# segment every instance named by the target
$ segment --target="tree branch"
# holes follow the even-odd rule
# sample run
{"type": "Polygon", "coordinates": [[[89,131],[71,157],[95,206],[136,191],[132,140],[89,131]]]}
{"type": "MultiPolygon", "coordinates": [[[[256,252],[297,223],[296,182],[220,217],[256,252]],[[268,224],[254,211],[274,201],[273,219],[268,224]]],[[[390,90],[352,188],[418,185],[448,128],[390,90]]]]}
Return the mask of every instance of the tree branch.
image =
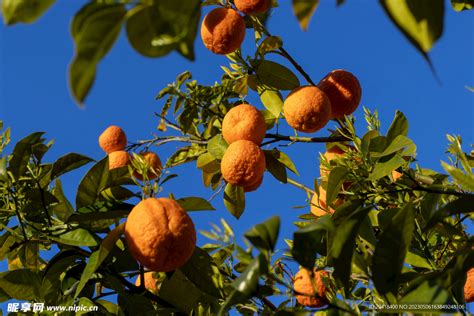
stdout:
{"type": "Polygon", "coordinates": [[[298,142],[309,143],[319,143],[340,142],[348,141],[351,140],[344,136],[319,137],[305,137],[291,136],[269,133],[264,136],[266,137],[264,138],[271,139],[271,140],[262,144],[262,146],[280,141],[298,142]]]}

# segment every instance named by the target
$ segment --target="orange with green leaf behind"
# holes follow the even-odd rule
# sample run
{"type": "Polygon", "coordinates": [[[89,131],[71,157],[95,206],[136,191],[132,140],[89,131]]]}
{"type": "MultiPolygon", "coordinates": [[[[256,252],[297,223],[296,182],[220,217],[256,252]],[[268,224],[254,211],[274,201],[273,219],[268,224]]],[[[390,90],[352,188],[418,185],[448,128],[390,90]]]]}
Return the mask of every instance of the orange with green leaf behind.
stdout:
{"type": "Polygon", "coordinates": [[[328,279],[329,275],[326,271],[322,270],[318,271],[315,268],[313,271],[313,281],[311,278],[310,273],[307,269],[301,268],[296,274],[294,278],[293,288],[295,293],[296,298],[299,304],[309,307],[317,308],[322,307],[328,304],[329,302],[326,295],[328,291],[328,288],[325,283],[324,279],[328,279]]]}
{"type": "Polygon", "coordinates": [[[109,162],[109,170],[111,170],[119,168],[124,167],[131,164],[131,159],[129,153],[125,151],[113,151],[115,152],[111,152],[108,156],[109,162]]]}
{"type": "Polygon", "coordinates": [[[331,119],[342,119],[346,115],[352,114],[357,108],[360,102],[362,91],[360,83],[356,76],[349,72],[344,70],[334,70],[321,80],[318,85],[319,88],[326,93],[331,103],[331,119]]]}
{"type": "Polygon", "coordinates": [[[196,244],[196,231],[192,220],[183,208],[174,200],[167,198],[149,198],[143,200],[134,207],[128,216],[125,228],[125,236],[129,250],[133,257],[148,269],[159,272],[165,272],[172,271],[182,266],[193,254],[196,244]]]}
{"type": "Polygon", "coordinates": [[[313,86],[304,86],[295,89],[288,95],[283,104],[283,110],[287,123],[296,130],[307,133],[313,133],[323,128],[328,122],[331,115],[331,105],[329,99],[324,92],[317,87],[313,86]]]}
{"type": "Polygon", "coordinates": [[[115,151],[120,151],[124,150],[127,143],[127,138],[125,133],[120,127],[116,126],[109,126],[99,137],[99,144],[103,151],[108,154],[115,151]]]}
{"type": "Polygon", "coordinates": [[[266,128],[265,119],[259,110],[255,107],[249,104],[244,103],[232,108],[227,114],[226,114],[222,123],[222,134],[227,143],[230,144],[238,140],[248,140],[253,142],[258,145],[260,145],[265,136],[266,128]]]}
{"type": "Polygon", "coordinates": [[[207,49],[216,54],[225,55],[231,53],[240,47],[245,37],[245,23],[242,17],[235,10],[226,8],[216,8],[207,14],[204,19],[201,26],[201,37],[203,42],[207,49]]]}
{"type": "Polygon", "coordinates": [[[255,14],[264,13],[269,9],[271,4],[271,0],[234,0],[234,3],[237,9],[242,12],[249,15],[255,14]]]}
{"type": "Polygon", "coordinates": [[[221,162],[221,171],[224,178],[227,182],[233,185],[251,188],[263,177],[266,165],[265,157],[263,151],[253,142],[246,140],[239,140],[229,145],[229,146],[225,152],[221,162]]]}

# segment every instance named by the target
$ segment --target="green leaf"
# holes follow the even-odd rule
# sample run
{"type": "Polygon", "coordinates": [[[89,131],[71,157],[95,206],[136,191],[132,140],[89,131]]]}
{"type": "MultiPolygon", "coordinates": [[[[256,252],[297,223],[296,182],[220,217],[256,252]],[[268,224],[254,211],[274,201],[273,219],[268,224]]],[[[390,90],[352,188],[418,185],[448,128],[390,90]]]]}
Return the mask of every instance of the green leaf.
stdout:
{"type": "Polygon", "coordinates": [[[33,23],[37,20],[54,4],[56,0],[3,0],[1,4],[2,6],[2,13],[4,21],[6,25],[11,25],[17,23],[33,23]]]}
{"type": "Polygon", "coordinates": [[[86,246],[90,247],[97,246],[97,241],[91,233],[85,229],[81,228],[78,228],[71,231],[69,231],[56,237],[49,237],[60,243],[73,246],[86,246]]]}
{"type": "Polygon", "coordinates": [[[105,239],[101,243],[99,249],[91,254],[82,274],[78,285],[75,292],[74,298],[77,298],[89,280],[102,263],[107,257],[114,247],[116,243],[122,234],[126,223],[122,223],[109,233],[105,239]]]}
{"type": "Polygon", "coordinates": [[[293,246],[291,251],[294,259],[305,268],[309,270],[313,269],[317,252],[322,255],[326,255],[326,249],[327,234],[334,229],[334,225],[330,216],[323,216],[316,221],[293,233],[293,246]]]}
{"type": "Polygon", "coordinates": [[[268,111],[272,114],[274,118],[278,118],[279,117],[283,107],[283,100],[281,94],[276,90],[264,89],[264,90],[260,92],[260,98],[263,104],[268,111]]]}
{"type": "Polygon", "coordinates": [[[200,16],[200,1],[196,0],[186,0],[177,2],[170,0],[163,0],[148,4],[146,3],[137,5],[128,13],[126,25],[126,30],[128,39],[132,47],[141,54],[147,57],[160,57],[166,55],[175,49],[188,59],[194,59],[193,43],[196,36],[197,26],[200,16]]]}
{"type": "Polygon", "coordinates": [[[184,198],[181,198],[176,201],[187,211],[194,211],[211,210],[215,210],[215,208],[206,200],[202,198],[198,197],[188,197],[184,198]]]}
{"type": "Polygon", "coordinates": [[[224,204],[228,211],[235,217],[239,219],[243,212],[245,208],[245,197],[244,190],[242,187],[231,185],[233,184],[227,184],[224,191],[224,204]]]}
{"type": "Polygon", "coordinates": [[[79,185],[76,197],[76,208],[78,209],[95,203],[98,199],[102,190],[104,189],[107,182],[109,176],[108,161],[107,156],[105,158],[96,163],[93,167],[89,170],[81,181],[79,185]]]}
{"type": "Polygon", "coordinates": [[[348,170],[344,167],[340,166],[335,166],[337,167],[332,168],[328,178],[328,181],[326,193],[326,205],[330,206],[337,197],[348,174],[348,170]]]}
{"type": "Polygon", "coordinates": [[[417,267],[429,269],[431,270],[432,268],[427,259],[420,255],[414,252],[410,251],[408,251],[406,257],[405,262],[415,267],[417,267]]]}
{"type": "Polygon", "coordinates": [[[393,121],[391,124],[387,133],[387,139],[389,143],[393,141],[397,136],[401,135],[406,136],[408,133],[408,122],[404,114],[401,112],[397,110],[393,121]]]}
{"type": "Polygon", "coordinates": [[[406,37],[416,48],[428,62],[432,66],[431,62],[427,54],[435,43],[441,36],[443,31],[444,11],[444,0],[379,0],[382,6],[392,21],[406,37]]]}
{"type": "Polygon", "coordinates": [[[254,226],[243,235],[256,247],[262,252],[267,251],[273,252],[278,237],[280,226],[280,219],[278,216],[274,216],[262,223],[258,224],[254,226]]]}
{"type": "Polygon", "coordinates": [[[469,10],[473,8],[474,6],[474,0],[451,0],[451,4],[453,8],[456,12],[460,12],[465,10],[469,10]]]}
{"type": "Polygon", "coordinates": [[[467,174],[462,171],[459,169],[449,165],[445,162],[441,162],[442,165],[445,170],[452,176],[456,183],[457,183],[465,190],[472,192],[474,192],[474,174],[467,174]]]}
{"type": "MultiPolygon", "coordinates": [[[[273,115],[273,113],[266,109],[260,111],[262,114],[264,118],[266,126],[266,130],[268,130],[272,129],[278,120],[278,118],[273,115]]],[[[281,112],[281,109],[280,110],[281,112]]]]}
{"type": "Polygon", "coordinates": [[[168,168],[180,165],[189,162],[196,160],[197,158],[205,152],[205,149],[201,147],[193,145],[189,146],[186,146],[179,149],[169,157],[165,165],[167,169],[168,168]]]}
{"type": "Polygon", "coordinates": [[[334,276],[336,280],[341,282],[344,287],[349,287],[350,274],[356,238],[361,225],[371,208],[362,208],[358,207],[358,203],[354,204],[344,205],[340,211],[340,213],[346,215],[342,217],[333,217],[335,224],[334,234],[331,234],[329,246],[328,257],[329,264],[334,265],[334,276]]]}
{"type": "Polygon", "coordinates": [[[289,69],[284,66],[274,62],[265,60],[259,64],[257,71],[257,75],[260,81],[264,84],[275,89],[280,90],[292,90],[300,86],[299,78],[289,69]]]}
{"type": "Polygon", "coordinates": [[[37,272],[29,269],[18,269],[16,270],[8,271],[0,273],[0,289],[4,291],[9,296],[17,300],[25,300],[29,301],[36,300],[40,297],[39,289],[41,284],[41,279],[37,272]]]}
{"type": "Polygon", "coordinates": [[[82,105],[95,79],[97,66],[100,61],[110,50],[118,37],[120,33],[123,21],[127,11],[123,4],[108,3],[92,1],[87,4],[75,15],[71,25],[71,31],[73,39],[75,43],[75,55],[69,69],[69,82],[72,93],[77,102],[82,105]]]}
{"type": "Polygon", "coordinates": [[[287,173],[285,167],[286,166],[282,163],[276,158],[273,150],[264,150],[265,157],[266,163],[266,168],[275,178],[283,183],[287,183],[287,173]]]}
{"type": "Polygon", "coordinates": [[[305,31],[306,31],[308,27],[310,20],[313,15],[319,4],[319,0],[292,0],[293,11],[299,22],[300,26],[304,32],[305,31]]]}
{"type": "Polygon", "coordinates": [[[273,156],[289,170],[293,172],[295,174],[299,176],[299,174],[294,164],[288,155],[287,155],[283,152],[276,149],[273,149],[272,152],[273,156]]]}
{"type": "Polygon", "coordinates": [[[209,153],[217,159],[222,159],[223,156],[228,147],[227,143],[224,139],[221,133],[211,138],[208,142],[207,149],[209,153]]]}
{"type": "Polygon", "coordinates": [[[368,179],[372,181],[377,180],[390,174],[394,170],[401,166],[405,163],[405,161],[402,157],[397,154],[387,161],[383,162],[377,162],[377,163],[372,171],[369,176],[368,179]]]}
{"type": "Polygon", "coordinates": [[[53,165],[51,173],[51,180],[61,175],[78,168],[94,160],[83,155],[78,154],[74,153],[69,153],[59,158],[53,165]]]}
{"type": "Polygon", "coordinates": [[[196,248],[192,256],[179,270],[198,288],[208,294],[217,298],[222,298],[222,294],[221,290],[224,285],[224,281],[218,267],[214,262],[211,256],[205,251],[196,246],[196,248]]]}
{"type": "Polygon", "coordinates": [[[8,169],[12,174],[15,179],[18,180],[20,176],[24,175],[26,173],[28,164],[32,154],[32,149],[35,144],[42,143],[42,136],[45,132],[35,132],[22,139],[15,145],[12,156],[11,160],[10,160],[8,169]]]}
{"type": "Polygon", "coordinates": [[[283,43],[281,38],[277,36],[270,36],[266,38],[265,38],[259,46],[258,51],[261,54],[265,54],[272,51],[276,50],[281,47],[282,47],[283,43]]]}
{"type": "Polygon", "coordinates": [[[386,139],[389,144],[384,150],[383,152],[371,152],[371,156],[375,158],[384,157],[405,149],[400,155],[408,155],[412,154],[416,152],[416,146],[408,137],[401,135],[397,135],[390,143],[390,139],[387,137],[386,139]]]}
{"type": "Polygon", "coordinates": [[[415,210],[412,204],[409,203],[396,213],[392,218],[390,223],[384,228],[379,237],[379,242],[377,243],[373,259],[373,264],[372,268],[374,285],[382,295],[391,292],[396,293],[399,283],[399,279],[408,250],[414,233],[415,223],[415,210]]]}
{"type": "Polygon", "coordinates": [[[410,310],[410,305],[408,304],[413,304],[414,307],[420,304],[455,304],[451,297],[450,293],[444,288],[435,280],[426,280],[417,287],[411,291],[406,295],[398,302],[401,304],[407,304],[408,309],[406,309],[403,311],[410,310]]]}

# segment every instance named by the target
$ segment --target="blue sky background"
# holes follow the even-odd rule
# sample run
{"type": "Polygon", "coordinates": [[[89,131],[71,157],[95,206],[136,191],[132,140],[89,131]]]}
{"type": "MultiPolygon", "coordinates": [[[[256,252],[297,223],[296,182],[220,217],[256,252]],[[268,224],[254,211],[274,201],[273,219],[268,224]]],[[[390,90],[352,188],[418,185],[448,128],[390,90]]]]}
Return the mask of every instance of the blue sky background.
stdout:
{"type": "MultiPolygon", "coordinates": [[[[357,75],[363,87],[362,105],[370,109],[379,111],[383,130],[387,129],[397,109],[405,113],[410,123],[409,135],[418,146],[418,159],[422,166],[442,171],[440,160],[445,160],[446,133],[462,135],[466,152],[473,142],[474,96],[464,86],[474,86],[473,54],[474,50],[474,29],[472,12],[455,13],[447,1],[444,33],[430,54],[442,83],[437,82],[423,58],[408,42],[389,20],[377,1],[349,1],[337,9],[334,1],[322,1],[306,32],[302,32],[292,12],[288,1],[281,1],[281,6],[272,13],[269,26],[271,32],[282,37],[286,48],[316,82],[332,69],[344,68],[357,75]]],[[[130,47],[123,32],[113,49],[99,65],[96,81],[83,109],[77,107],[70,96],[67,83],[67,71],[74,52],[69,26],[71,18],[85,1],[59,1],[35,25],[0,26],[0,119],[12,129],[12,143],[35,131],[45,131],[48,138],[56,141],[46,158],[51,161],[69,152],[78,152],[100,160],[104,155],[97,143],[98,136],[108,125],[119,125],[125,130],[130,142],[150,138],[158,123],[152,113],[161,109],[161,104],[154,99],[157,92],[180,73],[189,69],[200,83],[211,84],[223,74],[220,66],[229,63],[225,57],[214,55],[205,49],[199,38],[195,42],[197,60],[193,63],[174,53],[159,59],[151,59],[140,56],[130,47]]],[[[282,220],[279,249],[285,249],[283,238],[290,238],[295,228],[291,223],[299,214],[307,213],[309,209],[292,209],[307,203],[305,193],[289,185],[281,184],[267,174],[261,188],[255,193],[247,194],[247,207],[239,222],[230,216],[222,204],[222,194],[212,202],[218,211],[193,213],[192,217],[198,229],[209,229],[211,221],[217,223],[220,217],[225,218],[234,228],[238,237],[251,226],[277,214],[282,220]]],[[[319,152],[324,150],[324,144],[296,144],[284,150],[294,161],[301,175],[297,180],[311,187],[314,178],[319,176],[319,152]]],[[[203,187],[200,173],[193,163],[173,169],[181,176],[167,184],[164,193],[173,192],[176,197],[197,196],[209,198],[213,192],[203,187]]],[[[73,200],[78,183],[86,170],[85,168],[63,178],[63,185],[67,195],[73,200]]],[[[154,149],[164,161],[182,144],[174,143],[154,149]]],[[[359,134],[365,133],[362,106],[355,112],[359,134]]],[[[249,31],[243,49],[245,53],[254,54],[253,35],[249,31]]],[[[263,108],[254,92],[247,99],[258,107],[263,108]]],[[[197,241],[201,245],[208,241],[202,236],[197,241]]],[[[326,136],[328,131],[319,131],[316,136],[326,136]]],[[[5,269],[5,263],[1,262],[0,268],[5,269]]],[[[285,62],[277,57],[275,61],[285,62]]]]}

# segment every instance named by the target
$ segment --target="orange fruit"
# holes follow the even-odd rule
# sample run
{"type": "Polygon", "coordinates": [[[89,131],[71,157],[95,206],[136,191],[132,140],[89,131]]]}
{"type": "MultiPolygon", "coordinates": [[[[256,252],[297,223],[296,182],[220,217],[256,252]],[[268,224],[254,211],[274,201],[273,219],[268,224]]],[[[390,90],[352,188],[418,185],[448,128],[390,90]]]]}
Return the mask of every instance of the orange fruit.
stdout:
{"type": "Polygon", "coordinates": [[[402,177],[403,174],[395,170],[393,170],[391,174],[393,179],[393,182],[395,182],[402,177]]]}
{"type": "MultiPolygon", "coordinates": [[[[153,152],[145,152],[140,154],[139,154],[145,161],[149,167],[148,171],[149,170],[147,175],[149,180],[151,180],[155,179],[159,177],[163,168],[162,163],[158,155],[153,152]]],[[[134,174],[135,177],[140,180],[143,180],[143,175],[141,174],[137,171],[135,171],[134,174]]]]}
{"type": "Polygon", "coordinates": [[[243,103],[229,110],[229,112],[224,117],[222,125],[222,133],[225,140],[230,144],[238,140],[248,140],[254,142],[255,144],[260,145],[265,136],[266,128],[265,120],[262,114],[254,106],[243,103]]]}
{"type": "MultiPolygon", "coordinates": [[[[338,159],[342,158],[345,154],[345,150],[336,145],[332,147],[331,147],[323,154],[328,162],[332,161],[330,160],[338,159]]],[[[320,176],[324,178],[328,176],[330,171],[325,166],[321,164],[320,167],[320,176]]],[[[344,145],[347,147],[346,150],[355,150],[354,146],[348,145],[344,145]]]]}
{"type": "Polygon", "coordinates": [[[193,254],[196,244],[196,233],[194,225],[190,217],[180,205],[174,200],[167,198],[150,198],[143,200],[134,207],[128,216],[125,226],[125,237],[129,250],[133,257],[148,269],[159,272],[167,272],[175,270],[185,264],[193,254]]]}
{"type": "Polygon", "coordinates": [[[217,8],[211,11],[205,16],[201,26],[201,37],[204,44],[208,49],[214,53],[223,55],[231,53],[240,47],[245,37],[246,28],[244,20],[234,9],[222,8],[217,8]]]}
{"type": "MultiPolygon", "coordinates": [[[[327,194],[326,196],[326,191],[323,187],[319,187],[319,198],[317,194],[314,194],[311,201],[311,207],[310,209],[312,214],[316,216],[323,216],[329,214],[333,214],[336,210],[331,207],[328,209],[326,202],[327,194]]],[[[344,200],[341,198],[337,198],[333,201],[333,205],[337,207],[343,204],[344,200]]]]}
{"type": "Polygon", "coordinates": [[[244,187],[252,188],[263,176],[266,166],[265,156],[262,150],[253,142],[246,140],[238,140],[229,145],[221,161],[221,172],[225,180],[230,184],[244,187]]]}
{"type": "Polygon", "coordinates": [[[249,15],[259,13],[265,13],[269,8],[271,3],[270,0],[234,0],[234,3],[237,9],[242,12],[249,15]]]}
{"type": "Polygon", "coordinates": [[[466,302],[469,303],[474,302],[474,268],[471,268],[467,273],[467,277],[466,282],[464,288],[464,297],[466,302]]]}
{"type": "MultiPolygon", "coordinates": [[[[145,288],[151,292],[154,293],[158,292],[157,291],[156,281],[157,281],[153,276],[154,273],[155,272],[152,271],[144,273],[144,278],[145,288]]],[[[141,282],[140,281],[141,279],[139,274],[135,282],[135,284],[136,286],[140,286],[141,282]]]]}
{"type": "Polygon", "coordinates": [[[319,82],[318,87],[326,93],[331,103],[332,112],[331,119],[344,118],[344,115],[352,114],[357,108],[360,102],[362,92],[360,83],[356,77],[350,72],[343,70],[334,70],[319,82]]]}
{"type": "Polygon", "coordinates": [[[284,102],[283,109],[286,121],[290,126],[299,131],[309,133],[315,132],[323,128],[329,120],[331,113],[331,104],[326,94],[317,87],[313,86],[304,86],[295,89],[288,95],[284,102]]]}
{"type": "Polygon", "coordinates": [[[299,304],[310,307],[321,307],[329,303],[327,297],[326,299],[326,294],[328,290],[326,286],[323,281],[323,278],[328,278],[329,276],[327,272],[323,270],[317,271],[313,269],[314,275],[314,282],[315,286],[314,288],[313,283],[311,280],[309,271],[303,268],[301,268],[295,276],[293,286],[296,293],[296,298],[299,304]]]}
{"type": "Polygon", "coordinates": [[[109,126],[99,137],[99,144],[103,151],[109,154],[115,151],[120,151],[124,150],[127,143],[126,135],[120,127],[116,126],[109,126]]]}
{"type": "Polygon", "coordinates": [[[125,151],[113,151],[115,152],[111,152],[108,156],[109,162],[109,170],[110,170],[123,167],[129,165],[131,162],[130,155],[125,151]]]}
{"type": "Polygon", "coordinates": [[[244,192],[251,192],[257,190],[261,185],[263,181],[263,174],[262,177],[256,180],[255,182],[244,187],[244,192]]]}

